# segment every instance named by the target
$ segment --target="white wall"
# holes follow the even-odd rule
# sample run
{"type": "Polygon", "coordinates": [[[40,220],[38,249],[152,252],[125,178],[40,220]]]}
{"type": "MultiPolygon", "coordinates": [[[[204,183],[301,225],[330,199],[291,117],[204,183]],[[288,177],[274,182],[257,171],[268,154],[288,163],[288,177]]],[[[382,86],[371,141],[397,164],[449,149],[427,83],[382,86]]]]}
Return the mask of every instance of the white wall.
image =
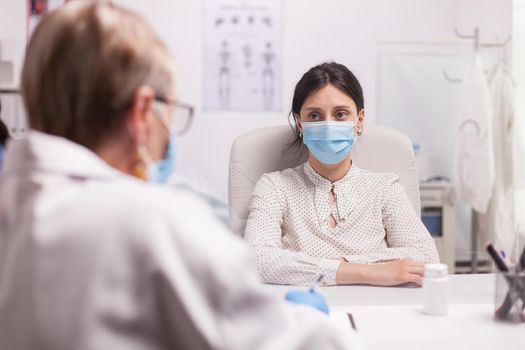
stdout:
{"type": "Polygon", "coordinates": [[[0,40],[16,41],[24,44],[26,37],[26,0],[0,0],[0,40]]]}
{"type": "MultiPolygon", "coordinates": [[[[493,39],[499,32],[503,38],[510,30],[510,16],[511,0],[326,0],[322,1],[304,0],[283,0],[283,104],[281,113],[202,113],[202,73],[204,0],[181,1],[159,0],[117,0],[118,3],[136,10],[148,18],[164,40],[173,51],[179,67],[179,99],[195,105],[197,109],[195,122],[189,134],[179,140],[180,158],[182,165],[193,167],[204,175],[218,193],[225,195],[227,191],[227,178],[229,151],[232,141],[239,135],[249,130],[263,126],[286,123],[294,86],[303,73],[313,65],[328,60],[336,60],[348,66],[359,78],[364,88],[366,113],[368,122],[375,122],[376,90],[376,42],[382,39],[454,39],[453,28],[458,25],[463,31],[470,31],[474,25],[480,26],[483,38],[493,39]]],[[[0,0],[0,37],[24,38],[25,30],[25,1],[0,0]]]]}
{"type": "Polygon", "coordinates": [[[480,36],[482,41],[486,42],[490,42],[498,39],[503,40],[512,32],[512,0],[458,0],[458,29],[463,32],[468,33],[474,26],[480,26],[480,36]]]}
{"type": "Polygon", "coordinates": [[[0,60],[14,63],[14,74],[15,76],[13,80],[2,77],[1,81],[5,83],[6,87],[11,87],[19,84],[19,75],[24,52],[24,48],[26,40],[26,18],[25,14],[26,10],[25,6],[26,2],[21,0],[0,0],[0,60]]]}

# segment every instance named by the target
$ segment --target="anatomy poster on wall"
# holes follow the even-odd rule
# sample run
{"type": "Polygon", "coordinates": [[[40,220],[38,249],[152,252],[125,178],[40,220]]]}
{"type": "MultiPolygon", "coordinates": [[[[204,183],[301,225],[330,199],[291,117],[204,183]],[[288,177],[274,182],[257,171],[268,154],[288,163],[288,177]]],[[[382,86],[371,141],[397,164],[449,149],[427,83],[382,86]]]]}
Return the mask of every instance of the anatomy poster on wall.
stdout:
{"type": "Polygon", "coordinates": [[[281,109],[281,36],[282,4],[281,0],[206,0],[205,15],[204,46],[204,107],[206,111],[275,111],[281,109]]]}
{"type": "Polygon", "coordinates": [[[28,0],[28,17],[27,26],[28,24],[27,38],[29,39],[32,33],[41,19],[47,12],[52,10],[63,4],[65,0],[28,0]]]}

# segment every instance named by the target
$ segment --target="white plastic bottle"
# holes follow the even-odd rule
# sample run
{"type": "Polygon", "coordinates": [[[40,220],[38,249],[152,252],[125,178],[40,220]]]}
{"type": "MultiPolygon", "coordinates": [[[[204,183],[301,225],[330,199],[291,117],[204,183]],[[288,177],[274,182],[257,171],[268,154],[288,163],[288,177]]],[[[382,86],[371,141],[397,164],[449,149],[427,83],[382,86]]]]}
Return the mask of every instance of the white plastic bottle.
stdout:
{"type": "Polygon", "coordinates": [[[423,281],[423,292],[424,296],[423,307],[423,312],[428,315],[437,316],[443,316],[447,314],[448,310],[448,294],[449,286],[448,267],[444,264],[426,264],[423,281]]]}

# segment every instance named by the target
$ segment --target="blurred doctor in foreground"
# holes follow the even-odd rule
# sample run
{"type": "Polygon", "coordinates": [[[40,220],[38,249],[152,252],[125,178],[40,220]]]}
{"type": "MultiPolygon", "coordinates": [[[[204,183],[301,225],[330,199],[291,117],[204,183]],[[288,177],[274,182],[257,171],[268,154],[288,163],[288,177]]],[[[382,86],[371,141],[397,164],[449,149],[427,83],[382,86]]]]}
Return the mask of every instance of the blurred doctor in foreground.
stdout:
{"type": "Polygon", "coordinates": [[[334,328],[326,315],[308,306],[289,304],[262,289],[249,252],[214,217],[208,208],[192,197],[148,182],[161,179],[173,169],[174,135],[179,128],[176,114],[182,109],[175,100],[170,56],[165,46],[140,17],[114,5],[88,1],[70,2],[45,17],[34,32],[28,47],[22,75],[22,90],[31,128],[26,138],[9,144],[0,181],[0,349],[276,349],[345,349],[350,347],[353,333],[334,328]]]}

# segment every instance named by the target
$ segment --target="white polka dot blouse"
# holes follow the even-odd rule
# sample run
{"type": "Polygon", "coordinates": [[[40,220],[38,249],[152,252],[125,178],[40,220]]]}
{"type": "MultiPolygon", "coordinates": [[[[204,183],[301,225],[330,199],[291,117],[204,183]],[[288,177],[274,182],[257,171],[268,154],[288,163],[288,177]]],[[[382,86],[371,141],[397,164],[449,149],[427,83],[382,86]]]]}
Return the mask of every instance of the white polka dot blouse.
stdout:
{"type": "Polygon", "coordinates": [[[320,272],[325,276],[325,284],[335,285],[335,273],[342,259],[355,263],[369,264],[405,258],[427,263],[440,261],[433,239],[413,209],[397,175],[386,173],[377,173],[352,166],[349,172],[341,179],[333,183],[319,175],[307,161],[302,165],[279,172],[264,174],[256,185],[250,205],[250,211],[244,236],[254,253],[258,269],[264,282],[276,284],[309,285],[320,272]],[[330,191],[335,200],[330,204],[330,191]]]}

